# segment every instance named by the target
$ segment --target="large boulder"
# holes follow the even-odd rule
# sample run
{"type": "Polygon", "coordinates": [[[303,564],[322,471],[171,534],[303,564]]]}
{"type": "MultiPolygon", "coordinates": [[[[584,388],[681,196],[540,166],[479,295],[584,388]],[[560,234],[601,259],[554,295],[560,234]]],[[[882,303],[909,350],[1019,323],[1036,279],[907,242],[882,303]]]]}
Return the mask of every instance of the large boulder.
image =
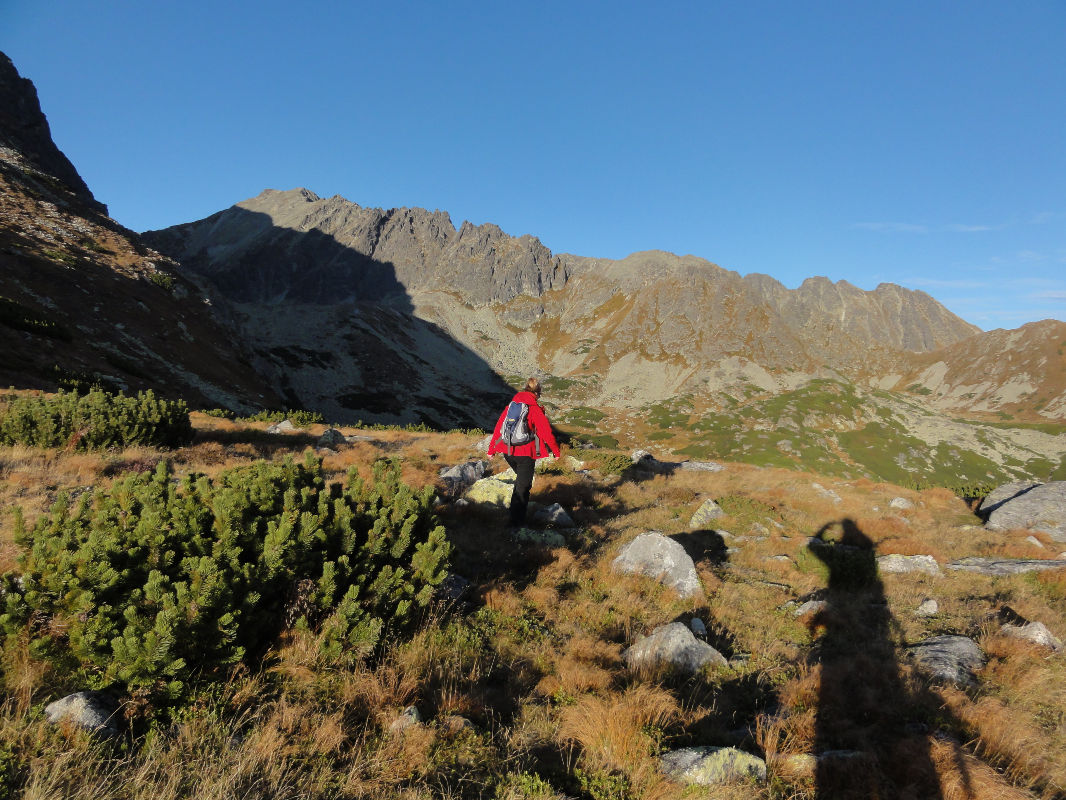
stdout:
{"type": "Polygon", "coordinates": [[[1018,481],[1001,485],[988,494],[982,501],[977,509],[977,513],[985,519],[994,511],[1007,502],[1040,485],[1038,482],[1024,481],[1018,481]]]}
{"type": "Polygon", "coordinates": [[[1017,529],[1026,529],[1044,532],[1057,542],[1066,542],[1066,481],[1056,481],[1039,485],[1021,491],[996,505],[990,512],[986,524],[986,528],[999,531],[1017,529]]]}
{"type": "Polygon", "coordinates": [[[118,735],[120,731],[116,721],[117,707],[113,699],[109,695],[95,691],[82,691],[62,698],[51,703],[45,707],[44,713],[49,722],[56,724],[66,722],[100,736],[109,737],[118,735]]]}
{"type": "Polygon", "coordinates": [[[984,655],[977,643],[968,637],[957,635],[941,635],[928,638],[908,648],[908,652],[922,670],[935,679],[961,685],[967,685],[973,682],[975,672],[983,667],[985,662],[984,655]]]}
{"type": "Polygon", "coordinates": [[[656,580],[674,590],[684,598],[702,597],[703,590],[691,558],[680,543],[657,532],[653,531],[638,536],[625,547],[612,563],[612,569],[617,572],[642,575],[656,580]]]}
{"type": "Polygon", "coordinates": [[[462,494],[465,489],[484,477],[489,463],[483,460],[473,460],[450,467],[441,469],[439,474],[441,482],[445,488],[445,494],[450,497],[456,497],[462,494]]]}
{"type": "Polygon", "coordinates": [[[705,786],[752,779],[762,782],[766,780],[767,770],[764,760],[747,752],[731,747],[691,747],[669,752],[663,755],[660,762],[662,771],[676,781],[687,784],[705,786]]]}
{"type": "Polygon", "coordinates": [[[697,640],[690,629],[684,623],[676,622],[655,629],[651,635],[640,640],[623,653],[623,659],[630,670],[653,669],[664,666],[671,667],[686,675],[693,675],[706,665],[728,666],[728,661],[714,648],[704,642],[697,640]]]}

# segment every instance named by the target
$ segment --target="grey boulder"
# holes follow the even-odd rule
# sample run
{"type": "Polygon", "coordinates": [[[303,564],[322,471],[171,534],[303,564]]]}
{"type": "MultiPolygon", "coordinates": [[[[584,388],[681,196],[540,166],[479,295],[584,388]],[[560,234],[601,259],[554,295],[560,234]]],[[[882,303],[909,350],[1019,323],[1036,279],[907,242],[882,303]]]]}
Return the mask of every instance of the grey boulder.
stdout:
{"type": "Polygon", "coordinates": [[[941,576],[941,570],[935,558],[929,555],[914,555],[910,556],[895,554],[877,557],[877,568],[882,573],[908,573],[919,572],[933,576],[941,576]]]}
{"type": "Polygon", "coordinates": [[[657,532],[652,531],[639,536],[625,546],[612,563],[612,569],[617,572],[641,575],[654,579],[675,591],[684,598],[702,597],[703,590],[691,558],[679,543],[657,532]]]}
{"type": "Polygon", "coordinates": [[[930,675],[935,679],[961,685],[973,684],[975,672],[983,667],[985,662],[984,655],[977,643],[968,637],[957,635],[941,635],[928,638],[908,648],[909,654],[923,671],[930,675]]]}
{"type": "Polygon", "coordinates": [[[690,519],[689,525],[690,529],[700,529],[707,528],[713,520],[725,516],[725,512],[714,499],[708,498],[700,506],[690,519]]]}
{"type": "Polygon", "coordinates": [[[623,659],[630,670],[653,669],[664,666],[671,667],[686,675],[693,675],[707,665],[728,666],[728,661],[714,648],[704,642],[697,640],[690,629],[684,623],[676,622],[655,629],[651,635],[640,640],[623,653],[623,659]]]}
{"type": "Polygon", "coordinates": [[[1028,529],[1047,533],[1055,542],[1066,542],[1066,481],[1055,481],[1038,485],[1022,491],[996,505],[989,514],[986,524],[987,529],[1000,531],[1016,529],[1028,529]]]}
{"type": "Polygon", "coordinates": [[[1009,624],[1003,625],[1000,632],[1009,637],[1022,639],[1057,652],[1062,651],[1063,647],[1062,641],[1052,633],[1043,623],[1034,621],[1026,624],[1009,624]]]}
{"type": "Polygon", "coordinates": [[[119,729],[115,720],[117,709],[115,702],[109,695],[94,691],[82,691],[65,697],[50,703],[45,709],[45,715],[50,723],[59,724],[65,721],[92,733],[107,737],[119,735],[119,729]]]}

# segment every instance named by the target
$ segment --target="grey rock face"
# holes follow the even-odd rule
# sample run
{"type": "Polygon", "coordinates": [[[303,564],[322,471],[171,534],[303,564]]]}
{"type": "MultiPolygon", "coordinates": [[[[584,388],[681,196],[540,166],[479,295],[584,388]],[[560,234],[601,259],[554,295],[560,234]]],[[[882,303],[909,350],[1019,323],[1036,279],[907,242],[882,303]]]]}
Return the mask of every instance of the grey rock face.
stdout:
{"type": "Polygon", "coordinates": [[[1043,623],[1034,621],[1023,625],[1013,624],[1007,624],[1002,627],[1000,633],[1015,638],[1019,638],[1050,649],[1057,652],[1063,650],[1063,642],[1053,634],[1043,623]]]}
{"type": "Polygon", "coordinates": [[[696,639],[687,626],[679,621],[656,629],[651,635],[639,641],[623,653],[623,659],[630,670],[637,670],[662,666],[670,666],[687,675],[692,675],[708,664],[723,666],[728,666],[728,662],[719,652],[709,645],[696,639]]]}
{"type": "Polygon", "coordinates": [[[117,709],[115,702],[110,696],[96,691],[83,691],[64,697],[49,704],[45,709],[45,714],[50,723],[57,724],[67,721],[84,730],[107,737],[118,735],[119,731],[116,721],[117,709]]]}
{"type": "Polygon", "coordinates": [[[992,576],[1019,574],[1027,572],[1061,568],[1066,567],[1066,559],[1050,560],[1028,559],[1001,559],[977,557],[967,557],[946,564],[946,569],[975,572],[992,576]]]}
{"type": "Polygon", "coordinates": [[[725,515],[725,511],[720,507],[714,499],[708,498],[700,506],[690,519],[689,525],[690,529],[703,529],[708,527],[712,521],[725,515]]]}
{"type": "Polygon", "coordinates": [[[705,786],[745,780],[753,778],[761,782],[766,780],[766,765],[763,759],[741,750],[729,747],[692,747],[666,753],[661,760],[661,767],[664,773],[680,783],[705,786]]]}
{"type": "Polygon", "coordinates": [[[986,523],[986,527],[991,530],[1008,530],[1021,528],[1041,531],[1047,533],[1055,542],[1066,542],[1066,481],[1055,481],[1033,487],[1002,502],[992,510],[986,523]]]}
{"type": "Polygon", "coordinates": [[[940,568],[934,557],[927,555],[917,555],[907,556],[896,554],[877,557],[877,565],[880,572],[885,573],[906,573],[919,572],[934,576],[941,576],[940,568]]]}
{"type": "Polygon", "coordinates": [[[908,652],[921,669],[936,679],[966,686],[974,681],[974,672],[982,668],[985,662],[984,655],[975,641],[965,636],[951,635],[941,635],[924,640],[908,648],[908,652]]]}
{"type": "Polygon", "coordinates": [[[618,572],[641,575],[657,580],[686,598],[702,596],[703,590],[691,558],[679,543],[657,532],[649,532],[639,536],[627,545],[612,563],[612,569],[618,572]]]}
{"type": "Polygon", "coordinates": [[[1024,481],[1006,483],[997,487],[984,498],[977,509],[978,514],[986,518],[1004,503],[1040,485],[1038,482],[1024,481]]]}

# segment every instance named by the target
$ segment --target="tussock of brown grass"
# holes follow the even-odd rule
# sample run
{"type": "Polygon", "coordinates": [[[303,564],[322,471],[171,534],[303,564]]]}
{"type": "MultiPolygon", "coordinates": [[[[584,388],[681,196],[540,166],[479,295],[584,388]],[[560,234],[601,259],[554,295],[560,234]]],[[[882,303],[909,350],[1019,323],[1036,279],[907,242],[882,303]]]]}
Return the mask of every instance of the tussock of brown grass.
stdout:
{"type": "Polygon", "coordinates": [[[648,726],[663,728],[678,717],[679,711],[676,699],[668,692],[660,688],[640,683],[617,695],[609,696],[585,695],[573,706],[565,707],[560,714],[559,735],[561,740],[579,745],[584,758],[593,769],[602,769],[628,773],[650,758],[655,743],[646,732],[648,726]]]}

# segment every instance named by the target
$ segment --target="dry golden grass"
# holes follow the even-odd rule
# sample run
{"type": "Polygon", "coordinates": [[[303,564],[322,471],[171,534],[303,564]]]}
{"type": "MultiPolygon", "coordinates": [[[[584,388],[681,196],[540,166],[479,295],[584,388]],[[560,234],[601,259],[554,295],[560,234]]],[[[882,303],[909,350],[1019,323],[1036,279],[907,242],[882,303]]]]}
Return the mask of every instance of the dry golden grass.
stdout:
{"type": "MultiPolygon", "coordinates": [[[[911,491],[866,480],[840,481],[806,473],[732,465],[720,473],[688,473],[588,484],[562,465],[536,478],[533,500],[562,503],[584,527],[565,548],[518,550],[499,534],[501,514],[476,508],[442,511],[456,546],[455,567],[473,580],[470,615],[433,615],[407,640],[390,642],[374,661],[355,666],[325,662],[312,635],[290,634],[273,650],[270,669],[260,676],[236,675],[219,708],[182,719],[168,735],[142,742],[129,754],[106,754],[78,733],[61,734],[30,717],[33,705],[58,693],[45,666],[9,644],[3,672],[10,699],[0,720],[0,744],[29,754],[25,797],[214,797],[501,798],[574,796],[579,774],[623,777],[625,800],[694,796],[663,777],[656,764],[660,747],[731,743],[766,754],[772,783],[715,788],[713,797],[827,797],[800,756],[813,753],[828,713],[840,715],[844,725],[862,726],[822,696],[823,665],[812,655],[829,640],[871,676],[887,671],[929,731],[872,742],[880,769],[896,770],[904,783],[907,758],[934,764],[944,798],[1059,796],[1066,790],[1066,660],[998,635],[991,616],[1005,605],[1066,635],[1066,570],[998,580],[970,573],[881,576],[882,597],[857,595],[854,605],[810,620],[796,619],[787,603],[826,586],[827,569],[807,550],[807,538],[827,525],[851,519],[880,553],[931,554],[942,562],[967,555],[1013,554],[1047,558],[1058,552],[1024,542],[1028,532],[1001,534],[964,528],[967,505],[946,490],[911,491]],[[736,536],[722,562],[696,553],[707,597],[684,601],[654,581],[613,573],[611,563],[623,544],[648,530],[684,535],[692,514],[705,498],[737,497],[737,513],[719,525],[736,536]],[[859,627],[870,599],[881,601],[889,649],[939,632],[977,633],[990,658],[977,690],[943,689],[939,700],[903,657],[877,664],[860,651],[870,643],[859,627]],[[712,643],[745,659],[684,681],[635,682],[620,659],[624,648],[663,623],[696,616],[709,623],[712,643]],[[400,735],[388,730],[403,708],[416,703],[427,720],[400,735]],[[913,614],[926,597],[936,597],[941,611],[929,620],[913,614]],[[900,513],[887,505],[894,496],[908,497],[917,507],[900,513]],[[825,498],[813,482],[839,493],[839,504],[825,498]],[[543,776],[523,785],[521,774],[543,776]]],[[[265,435],[266,423],[236,423],[193,414],[197,441],[169,454],[144,449],[90,455],[16,448],[0,450],[0,507],[22,504],[31,523],[61,491],[108,484],[122,469],[147,469],[166,457],[178,472],[217,472],[260,458],[300,457],[326,426],[279,437],[265,435]]],[[[477,457],[473,436],[345,429],[372,438],[323,457],[325,469],[334,480],[353,468],[367,477],[376,458],[398,457],[406,480],[418,486],[436,484],[439,469],[477,457]]],[[[10,513],[0,516],[0,567],[14,564],[10,513]]],[[[868,758],[854,768],[870,773],[868,758]]]]}

